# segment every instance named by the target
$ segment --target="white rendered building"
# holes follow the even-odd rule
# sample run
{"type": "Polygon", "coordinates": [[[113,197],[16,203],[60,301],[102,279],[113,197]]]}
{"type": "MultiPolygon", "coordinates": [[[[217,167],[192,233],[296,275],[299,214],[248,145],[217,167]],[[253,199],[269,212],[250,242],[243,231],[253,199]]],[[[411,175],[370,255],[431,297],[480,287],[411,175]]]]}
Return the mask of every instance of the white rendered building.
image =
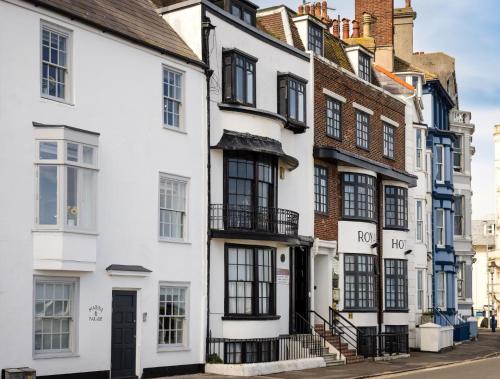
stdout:
{"type": "Polygon", "coordinates": [[[205,76],[202,62],[163,19],[159,18],[149,0],[138,0],[119,7],[112,1],[91,2],[54,0],[36,1],[2,0],[0,4],[0,47],[3,52],[0,61],[0,172],[7,181],[2,185],[0,201],[0,303],[3,311],[0,316],[0,369],[27,366],[36,369],[37,378],[74,374],[74,378],[155,377],[175,373],[200,371],[204,362],[204,349],[206,257],[206,145],[205,76]]]}

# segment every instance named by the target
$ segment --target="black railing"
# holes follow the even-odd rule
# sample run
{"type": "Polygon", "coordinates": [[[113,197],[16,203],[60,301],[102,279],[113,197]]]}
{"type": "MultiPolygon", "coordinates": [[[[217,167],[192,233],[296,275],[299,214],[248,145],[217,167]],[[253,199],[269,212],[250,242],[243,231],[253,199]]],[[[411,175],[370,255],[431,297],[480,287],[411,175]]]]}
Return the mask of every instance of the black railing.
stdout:
{"type": "Polygon", "coordinates": [[[215,338],[211,337],[211,332],[207,342],[206,362],[214,364],[241,364],[256,363],[291,360],[322,357],[325,352],[326,347],[326,343],[323,337],[312,332],[309,322],[299,315],[296,315],[296,323],[301,324],[302,330],[311,330],[311,333],[288,335],[281,336],[274,338],[236,339],[220,338],[215,338]]]}
{"type": "MultiPolygon", "coordinates": [[[[342,354],[342,344],[343,336],[344,332],[334,324],[327,320],[322,316],[314,310],[309,311],[314,318],[314,323],[315,327],[320,328],[323,333],[324,339],[330,343],[334,343],[338,342],[338,349],[341,356],[342,354]]],[[[320,331],[316,331],[320,334],[320,331]]]]}
{"type": "Polygon", "coordinates": [[[329,323],[335,327],[335,332],[340,336],[342,340],[354,349],[358,350],[359,344],[359,338],[364,335],[363,332],[347,319],[339,312],[333,308],[329,307],[329,323]]]}
{"type": "Polygon", "coordinates": [[[295,237],[298,235],[299,213],[292,211],[278,208],[258,207],[239,205],[217,204],[210,205],[210,224],[211,230],[226,231],[253,232],[257,232],[295,237]]]}

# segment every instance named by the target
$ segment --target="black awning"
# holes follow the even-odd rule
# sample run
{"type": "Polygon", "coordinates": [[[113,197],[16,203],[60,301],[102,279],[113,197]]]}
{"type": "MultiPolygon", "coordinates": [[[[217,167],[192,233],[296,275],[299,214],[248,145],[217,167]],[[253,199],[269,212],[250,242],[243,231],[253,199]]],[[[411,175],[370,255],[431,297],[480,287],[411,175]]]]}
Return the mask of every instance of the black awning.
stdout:
{"type": "Polygon", "coordinates": [[[152,271],[142,266],[136,265],[128,265],[114,264],[110,264],[106,269],[106,271],[117,271],[138,272],[149,273],[152,272],[152,271]]]}
{"type": "Polygon", "coordinates": [[[417,177],[405,171],[395,169],[387,165],[349,152],[339,149],[327,147],[314,147],[314,158],[329,160],[346,163],[350,165],[371,170],[384,177],[406,183],[410,187],[415,187],[417,183],[417,177]]]}
{"type": "Polygon", "coordinates": [[[249,151],[273,155],[279,157],[288,165],[290,170],[293,170],[298,167],[299,161],[295,158],[287,154],[283,151],[281,142],[267,137],[258,136],[247,133],[241,133],[233,131],[224,130],[224,134],[218,143],[211,148],[216,149],[220,149],[228,151],[249,151]]]}

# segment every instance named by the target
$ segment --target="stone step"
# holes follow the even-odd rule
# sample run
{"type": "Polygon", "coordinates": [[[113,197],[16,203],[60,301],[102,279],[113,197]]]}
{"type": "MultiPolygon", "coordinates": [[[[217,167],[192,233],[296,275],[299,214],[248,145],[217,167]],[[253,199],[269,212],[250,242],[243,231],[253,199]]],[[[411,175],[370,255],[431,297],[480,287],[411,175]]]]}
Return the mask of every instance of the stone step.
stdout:
{"type": "Polygon", "coordinates": [[[355,356],[351,357],[346,357],[346,364],[353,364],[357,363],[364,362],[364,357],[360,356],[355,356]]]}

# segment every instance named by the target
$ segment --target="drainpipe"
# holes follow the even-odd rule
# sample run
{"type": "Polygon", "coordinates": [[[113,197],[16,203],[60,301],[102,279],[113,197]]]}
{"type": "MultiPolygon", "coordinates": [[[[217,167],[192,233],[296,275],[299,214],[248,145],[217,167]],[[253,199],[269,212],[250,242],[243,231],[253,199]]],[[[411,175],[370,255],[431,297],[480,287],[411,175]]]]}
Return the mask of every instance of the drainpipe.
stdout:
{"type": "MultiPolygon", "coordinates": [[[[377,228],[377,270],[378,268],[377,285],[378,288],[377,293],[377,300],[378,304],[377,309],[377,313],[378,333],[381,334],[382,333],[383,315],[384,300],[383,291],[383,237],[382,232],[383,228],[384,196],[382,179],[379,176],[377,179],[378,184],[377,189],[379,201],[378,200],[379,205],[377,211],[378,211],[377,220],[378,223],[377,228]]],[[[382,342],[380,338],[378,342],[382,342]]],[[[381,346],[378,347],[381,349],[381,346]]]]}
{"type": "Polygon", "coordinates": [[[210,85],[210,81],[214,71],[210,69],[210,56],[209,41],[210,33],[215,27],[206,16],[206,10],[203,4],[202,6],[202,59],[206,66],[205,70],[206,82],[207,132],[207,286],[206,337],[206,342],[205,356],[208,352],[208,339],[210,336],[210,277],[211,263],[210,259],[211,255],[211,241],[210,218],[211,192],[211,152],[210,148],[211,130],[211,108],[210,85]]]}

